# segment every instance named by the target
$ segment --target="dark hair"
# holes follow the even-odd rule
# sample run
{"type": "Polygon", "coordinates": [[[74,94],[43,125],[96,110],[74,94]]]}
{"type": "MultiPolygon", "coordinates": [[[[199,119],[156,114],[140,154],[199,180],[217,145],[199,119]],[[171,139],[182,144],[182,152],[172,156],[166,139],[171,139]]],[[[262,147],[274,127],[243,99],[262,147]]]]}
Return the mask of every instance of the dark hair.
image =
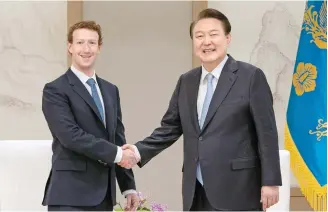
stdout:
{"type": "Polygon", "coordinates": [[[102,31],[100,25],[93,21],[83,21],[76,23],[69,28],[69,31],[67,37],[68,42],[71,43],[73,42],[73,32],[78,29],[87,29],[92,30],[98,33],[99,37],[98,44],[101,45],[102,45],[102,31]]]}
{"type": "Polygon", "coordinates": [[[209,8],[202,10],[198,15],[197,19],[190,24],[190,30],[189,28],[190,36],[192,39],[193,37],[193,30],[196,23],[200,20],[209,18],[213,18],[218,20],[222,22],[224,29],[226,35],[230,33],[231,31],[231,25],[228,19],[224,14],[219,11],[215,9],[209,8]]]}

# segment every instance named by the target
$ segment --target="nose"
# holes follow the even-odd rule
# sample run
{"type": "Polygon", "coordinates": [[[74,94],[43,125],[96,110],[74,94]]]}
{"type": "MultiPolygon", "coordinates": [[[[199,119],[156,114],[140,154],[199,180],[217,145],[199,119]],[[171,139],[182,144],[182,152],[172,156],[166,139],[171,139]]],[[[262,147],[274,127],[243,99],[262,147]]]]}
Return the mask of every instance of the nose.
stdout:
{"type": "Polygon", "coordinates": [[[209,36],[205,36],[204,41],[204,45],[209,45],[211,42],[211,40],[209,36]]]}
{"type": "Polygon", "coordinates": [[[83,45],[83,51],[85,52],[89,52],[90,51],[90,47],[87,43],[83,45]]]}

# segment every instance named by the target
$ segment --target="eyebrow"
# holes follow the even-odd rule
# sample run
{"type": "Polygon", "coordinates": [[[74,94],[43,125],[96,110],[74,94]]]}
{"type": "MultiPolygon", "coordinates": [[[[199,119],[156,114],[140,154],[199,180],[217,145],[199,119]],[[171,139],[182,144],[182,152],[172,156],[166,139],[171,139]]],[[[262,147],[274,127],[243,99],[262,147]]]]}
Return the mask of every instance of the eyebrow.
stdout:
{"type": "MultiPolygon", "coordinates": [[[[215,29],[208,31],[211,32],[215,32],[213,31],[218,32],[220,31],[216,29],[215,29]]],[[[195,34],[198,33],[203,33],[203,31],[196,31],[195,34]]]]}
{"type": "Polygon", "coordinates": [[[78,41],[97,41],[97,39],[75,39],[78,41]]]}

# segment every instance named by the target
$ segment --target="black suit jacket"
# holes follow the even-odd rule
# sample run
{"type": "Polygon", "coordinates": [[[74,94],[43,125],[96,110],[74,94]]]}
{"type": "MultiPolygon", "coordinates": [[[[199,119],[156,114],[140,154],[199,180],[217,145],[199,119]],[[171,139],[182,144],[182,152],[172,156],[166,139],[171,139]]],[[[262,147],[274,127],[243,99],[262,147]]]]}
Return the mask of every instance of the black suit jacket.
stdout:
{"type": "Polygon", "coordinates": [[[217,210],[248,210],[261,208],[260,197],[262,185],[281,185],[281,176],[279,158],[278,138],[273,107],[273,98],[264,73],[259,69],[247,63],[235,61],[230,55],[222,71],[207,114],[203,129],[199,128],[197,113],[197,99],[201,73],[201,67],[196,68],[182,75],[179,79],[168,108],[159,127],[148,137],[136,144],[141,156],[140,167],[144,166],[150,160],[160,152],[174,143],[183,134],[184,145],[183,168],[183,210],[190,210],[193,199],[195,187],[197,162],[200,161],[205,191],[210,204],[217,210]]]}
{"type": "Polygon", "coordinates": [[[52,161],[52,166],[46,186],[43,205],[93,206],[100,204],[104,199],[109,185],[113,205],[116,205],[116,176],[120,188],[122,192],[129,189],[136,189],[132,170],[122,168],[114,163],[117,152],[117,146],[121,146],[126,143],[125,139],[124,128],[122,121],[119,92],[116,86],[98,77],[97,78],[104,102],[106,118],[106,128],[101,120],[101,117],[91,96],[85,87],[73,72],[69,69],[67,72],[52,82],[45,85],[43,92],[42,109],[50,130],[53,137],[53,143],[52,148],[53,152],[52,161]]]}

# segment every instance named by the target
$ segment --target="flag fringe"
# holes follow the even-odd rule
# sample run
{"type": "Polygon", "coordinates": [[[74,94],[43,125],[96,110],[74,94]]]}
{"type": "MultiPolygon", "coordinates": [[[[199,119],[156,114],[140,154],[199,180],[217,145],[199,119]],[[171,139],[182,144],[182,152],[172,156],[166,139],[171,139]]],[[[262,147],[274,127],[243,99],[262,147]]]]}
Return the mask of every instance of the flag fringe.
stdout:
{"type": "Polygon", "coordinates": [[[307,166],[299,152],[291,136],[288,125],[287,123],[285,126],[285,147],[290,153],[290,162],[291,168],[299,184],[301,191],[305,197],[312,208],[316,211],[327,211],[327,187],[326,185],[322,187],[320,186],[315,178],[312,173],[307,166]]]}

